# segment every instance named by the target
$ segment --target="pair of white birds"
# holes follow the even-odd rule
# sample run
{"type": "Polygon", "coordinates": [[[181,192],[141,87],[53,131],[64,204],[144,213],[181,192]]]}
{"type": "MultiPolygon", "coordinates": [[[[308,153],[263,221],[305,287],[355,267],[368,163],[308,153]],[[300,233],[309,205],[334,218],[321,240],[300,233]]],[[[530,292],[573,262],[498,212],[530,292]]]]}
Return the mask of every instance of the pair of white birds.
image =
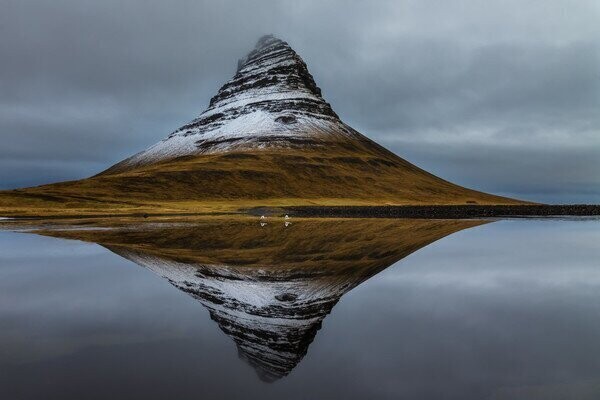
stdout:
{"type": "MultiPolygon", "coordinates": [[[[292,223],[288,221],[291,218],[286,214],[284,218],[284,220],[286,220],[284,224],[285,227],[289,226],[292,223]]],[[[267,222],[265,222],[266,218],[264,215],[261,215],[260,220],[261,220],[260,225],[263,226],[267,225],[267,222]]]]}

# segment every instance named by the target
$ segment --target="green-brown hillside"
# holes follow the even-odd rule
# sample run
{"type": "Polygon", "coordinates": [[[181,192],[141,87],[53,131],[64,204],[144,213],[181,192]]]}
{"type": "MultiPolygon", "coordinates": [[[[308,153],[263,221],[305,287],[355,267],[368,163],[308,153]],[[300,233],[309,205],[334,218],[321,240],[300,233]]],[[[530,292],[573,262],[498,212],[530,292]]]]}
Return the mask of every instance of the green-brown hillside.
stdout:
{"type": "Polygon", "coordinates": [[[59,183],[31,188],[0,192],[0,215],[37,215],[116,214],[142,212],[155,213],[232,211],[256,206],[315,205],[350,205],[479,204],[518,204],[523,202],[467,189],[442,180],[391,154],[339,147],[336,151],[317,149],[271,150],[238,152],[187,157],[113,174],[103,174],[83,180],[59,183]]]}

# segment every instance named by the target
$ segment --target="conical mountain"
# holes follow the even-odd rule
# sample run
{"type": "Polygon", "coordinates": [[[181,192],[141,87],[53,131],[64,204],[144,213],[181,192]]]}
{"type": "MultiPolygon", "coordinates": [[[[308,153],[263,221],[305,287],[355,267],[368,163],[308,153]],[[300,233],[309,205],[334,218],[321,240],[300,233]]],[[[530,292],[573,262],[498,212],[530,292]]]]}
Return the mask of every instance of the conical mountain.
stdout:
{"type": "Polygon", "coordinates": [[[197,118],[173,132],[160,142],[91,178],[16,191],[0,193],[0,207],[15,213],[15,204],[25,210],[36,209],[38,213],[68,210],[72,212],[173,211],[230,210],[260,205],[275,206],[298,205],[386,205],[453,204],[517,204],[523,202],[467,189],[434,176],[392,153],[345,124],[325,100],[302,58],[285,42],[272,36],[264,36],[247,56],[238,62],[237,72],[211,100],[208,108],[197,118]]]}

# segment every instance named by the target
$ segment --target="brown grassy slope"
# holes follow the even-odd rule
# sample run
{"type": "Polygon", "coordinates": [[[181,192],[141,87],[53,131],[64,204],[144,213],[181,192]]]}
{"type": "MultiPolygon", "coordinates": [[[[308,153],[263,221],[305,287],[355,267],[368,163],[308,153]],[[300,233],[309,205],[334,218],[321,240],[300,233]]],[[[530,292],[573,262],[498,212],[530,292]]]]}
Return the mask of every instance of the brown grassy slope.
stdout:
{"type": "Polygon", "coordinates": [[[387,205],[446,204],[521,204],[525,202],[488,194],[464,188],[436,177],[400,158],[370,141],[366,140],[293,149],[267,149],[185,157],[133,169],[110,169],[99,175],[83,180],[59,183],[31,188],[0,192],[0,215],[107,214],[139,212],[196,212],[229,211],[251,206],[320,205],[387,205]]]}
{"type": "Polygon", "coordinates": [[[112,220],[88,221],[74,221],[87,229],[58,229],[36,228],[34,232],[43,235],[98,243],[116,252],[131,251],[164,260],[197,265],[227,265],[241,272],[245,269],[279,269],[293,275],[293,271],[307,273],[312,270],[321,275],[330,270],[331,276],[356,272],[362,275],[368,271],[375,273],[434,241],[458,231],[487,223],[487,221],[469,220],[357,219],[294,219],[291,226],[284,227],[282,218],[269,218],[267,226],[261,227],[256,218],[223,218],[188,218],[181,220],[166,219],[162,220],[153,218],[151,224],[132,221],[116,222],[112,220]]]}

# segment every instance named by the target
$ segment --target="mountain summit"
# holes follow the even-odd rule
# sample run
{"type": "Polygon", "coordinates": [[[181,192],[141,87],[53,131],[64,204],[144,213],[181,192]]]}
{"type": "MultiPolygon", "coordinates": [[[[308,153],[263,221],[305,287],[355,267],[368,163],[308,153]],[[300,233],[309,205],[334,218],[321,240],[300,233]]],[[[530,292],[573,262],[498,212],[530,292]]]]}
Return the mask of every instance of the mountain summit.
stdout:
{"type": "Polygon", "coordinates": [[[114,166],[110,171],[114,172],[184,156],[246,149],[281,148],[318,146],[329,140],[339,140],[344,137],[358,139],[360,135],[342,122],[332,108],[322,97],[320,88],[316,84],[304,61],[287,43],[271,35],[261,37],[254,49],[244,58],[239,60],[236,75],[219,89],[218,93],[210,100],[209,107],[196,119],[178,129],[162,141],[114,166]]]}
{"type": "Polygon", "coordinates": [[[247,56],[239,61],[237,71],[232,79],[223,85],[200,116],[172,133],[162,141],[116,164],[98,175],[86,179],[0,193],[0,211],[7,215],[88,214],[147,212],[198,212],[231,211],[260,206],[391,205],[518,204],[523,202],[467,189],[434,176],[392,153],[342,122],[323,97],[304,61],[287,43],[272,36],[264,36],[247,56]]]}

